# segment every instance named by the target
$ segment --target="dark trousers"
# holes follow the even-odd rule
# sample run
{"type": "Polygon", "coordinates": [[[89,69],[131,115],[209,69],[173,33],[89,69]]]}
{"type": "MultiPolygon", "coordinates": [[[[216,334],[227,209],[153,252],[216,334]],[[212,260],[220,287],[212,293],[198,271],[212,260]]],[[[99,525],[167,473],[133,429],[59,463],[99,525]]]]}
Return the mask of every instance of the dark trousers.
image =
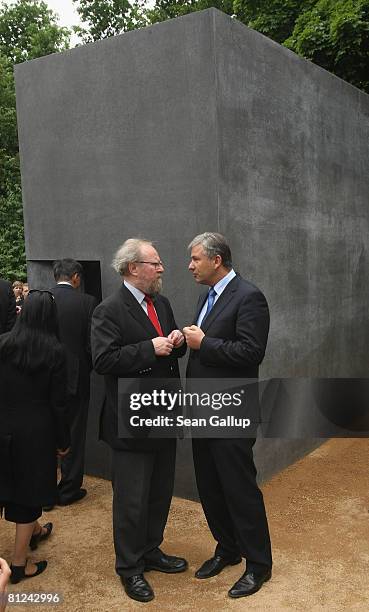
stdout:
{"type": "Polygon", "coordinates": [[[127,577],[144,572],[145,559],[154,558],[162,541],[173,492],[175,464],[176,440],[166,440],[162,449],[152,452],[113,451],[113,472],[112,476],[113,494],[113,525],[114,543],[116,555],[116,572],[122,576],[127,577]]]}
{"type": "Polygon", "coordinates": [[[256,571],[271,567],[272,563],[270,539],[263,498],[256,481],[256,470],[253,459],[253,449],[254,439],[193,439],[193,454],[197,484],[201,501],[208,524],[213,536],[217,542],[216,554],[227,557],[241,556],[246,558],[248,570],[256,571]]]}
{"type": "Polygon", "coordinates": [[[58,490],[59,500],[63,502],[69,501],[80,489],[83,481],[85,457],[85,447],[89,400],[88,396],[81,397],[77,396],[70,396],[68,400],[68,410],[71,438],[70,452],[60,461],[61,473],[61,479],[58,484],[58,490]]]}

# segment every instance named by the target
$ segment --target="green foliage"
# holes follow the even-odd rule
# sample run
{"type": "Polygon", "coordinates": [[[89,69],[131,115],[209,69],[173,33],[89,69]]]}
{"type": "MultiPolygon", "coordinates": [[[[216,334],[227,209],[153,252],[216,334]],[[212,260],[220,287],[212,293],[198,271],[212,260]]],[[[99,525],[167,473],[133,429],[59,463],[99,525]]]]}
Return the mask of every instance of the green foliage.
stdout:
{"type": "Polygon", "coordinates": [[[26,273],[22,203],[20,177],[13,66],[17,63],[59,51],[69,47],[69,30],[58,26],[56,17],[47,7],[46,3],[36,0],[19,0],[10,5],[1,4],[0,9],[0,278],[25,279],[26,273]]]}
{"type": "Polygon", "coordinates": [[[75,27],[74,31],[79,34],[84,42],[89,42],[106,38],[115,35],[196,11],[214,7],[229,14],[233,14],[233,0],[156,0],[154,7],[149,7],[145,0],[108,0],[73,0],[81,20],[87,27],[75,27]]]}
{"type": "Polygon", "coordinates": [[[283,44],[292,50],[369,93],[369,0],[318,0],[314,7],[304,13],[297,19],[295,27],[291,35],[283,44]]]}
{"type": "Polygon", "coordinates": [[[250,27],[264,34],[277,42],[282,43],[287,37],[291,35],[297,18],[314,4],[316,0],[234,0],[234,13],[238,19],[250,27]]]}
{"type": "Polygon", "coordinates": [[[9,60],[0,54],[0,195],[5,195],[6,189],[6,183],[19,183],[18,143],[17,138],[17,130],[13,68],[9,60]]]}
{"type": "Polygon", "coordinates": [[[53,53],[68,48],[70,34],[68,29],[60,27],[56,21],[56,17],[43,1],[33,0],[19,0],[8,6],[3,4],[0,9],[0,53],[8,57],[14,64],[53,53]]]}
{"type": "Polygon", "coordinates": [[[145,0],[135,0],[131,3],[127,0],[72,0],[76,4],[76,8],[82,22],[87,24],[87,28],[78,26],[73,29],[82,39],[86,43],[102,39],[145,26],[148,22],[144,12],[145,0]]]}
{"type": "Polygon", "coordinates": [[[4,278],[11,281],[16,280],[26,280],[26,266],[24,242],[23,217],[21,190],[19,185],[14,185],[12,191],[8,188],[6,196],[0,196],[0,278],[4,278]]]}
{"type": "Polygon", "coordinates": [[[151,24],[163,21],[197,11],[207,9],[213,7],[218,9],[230,15],[234,14],[233,0],[156,0],[154,7],[146,10],[146,16],[151,24]]]}
{"type": "Polygon", "coordinates": [[[0,141],[1,145],[0,152],[0,278],[6,278],[10,280],[25,279],[26,275],[22,203],[20,185],[20,180],[15,99],[13,68],[9,60],[0,54],[0,141]]]}
{"type": "Polygon", "coordinates": [[[25,260],[22,206],[20,188],[20,180],[16,117],[13,69],[11,62],[5,57],[0,54],[0,184],[0,278],[7,278],[11,280],[18,278],[25,278],[25,260]]]}

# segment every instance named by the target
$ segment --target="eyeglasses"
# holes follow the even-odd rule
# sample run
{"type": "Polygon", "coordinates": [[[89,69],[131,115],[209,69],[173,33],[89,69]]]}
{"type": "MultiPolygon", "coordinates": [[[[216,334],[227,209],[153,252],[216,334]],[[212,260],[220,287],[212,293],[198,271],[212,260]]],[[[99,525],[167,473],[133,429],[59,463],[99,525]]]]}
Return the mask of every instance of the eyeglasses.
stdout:
{"type": "Polygon", "coordinates": [[[157,269],[161,267],[164,267],[164,265],[162,261],[157,262],[143,261],[138,261],[135,263],[147,264],[152,265],[157,269]]]}
{"type": "Polygon", "coordinates": [[[54,296],[52,292],[48,290],[45,290],[33,289],[29,291],[28,294],[29,295],[33,293],[46,293],[50,295],[52,299],[53,300],[54,300],[54,296]]]}

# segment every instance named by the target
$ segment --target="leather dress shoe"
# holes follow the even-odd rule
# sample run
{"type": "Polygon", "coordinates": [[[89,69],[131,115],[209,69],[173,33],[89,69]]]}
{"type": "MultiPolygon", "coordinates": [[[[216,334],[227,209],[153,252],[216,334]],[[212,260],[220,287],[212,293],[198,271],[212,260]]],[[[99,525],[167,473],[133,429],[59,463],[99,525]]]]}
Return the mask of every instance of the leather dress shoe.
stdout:
{"type": "Polygon", "coordinates": [[[121,580],[126,593],[131,599],[142,602],[147,602],[151,601],[154,597],[154,593],[150,585],[146,580],[142,574],[139,574],[128,577],[121,576],[121,580]]]}
{"type": "Polygon", "coordinates": [[[262,586],[264,582],[268,581],[271,577],[271,570],[268,570],[264,573],[260,575],[254,573],[246,570],[239,580],[238,580],[228,592],[228,595],[233,598],[237,598],[246,596],[251,595],[257,592],[262,586]]]}
{"type": "Polygon", "coordinates": [[[74,494],[70,497],[65,500],[59,499],[58,505],[63,506],[67,506],[79,501],[84,498],[87,494],[87,490],[83,488],[81,488],[74,494]]]}
{"type": "Polygon", "coordinates": [[[166,573],[179,573],[185,571],[188,567],[187,561],[183,558],[168,555],[160,551],[161,552],[160,556],[145,561],[145,571],[155,570],[166,573]]]}
{"type": "Polygon", "coordinates": [[[202,566],[196,571],[195,576],[196,578],[203,579],[209,578],[217,575],[228,565],[232,566],[237,564],[241,562],[241,557],[231,558],[223,557],[219,555],[215,555],[215,556],[211,558],[204,562],[202,566]]]}

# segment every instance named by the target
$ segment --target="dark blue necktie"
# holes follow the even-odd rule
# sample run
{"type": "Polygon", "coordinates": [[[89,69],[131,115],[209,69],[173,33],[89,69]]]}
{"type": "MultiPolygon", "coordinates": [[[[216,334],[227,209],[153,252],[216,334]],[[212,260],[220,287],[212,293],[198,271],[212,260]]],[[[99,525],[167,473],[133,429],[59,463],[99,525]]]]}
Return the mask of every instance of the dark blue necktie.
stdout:
{"type": "Polygon", "coordinates": [[[207,317],[212,308],[213,307],[215,298],[217,294],[213,287],[211,287],[208,293],[208,298],[207,307],[203,320],[207,317]]]}

